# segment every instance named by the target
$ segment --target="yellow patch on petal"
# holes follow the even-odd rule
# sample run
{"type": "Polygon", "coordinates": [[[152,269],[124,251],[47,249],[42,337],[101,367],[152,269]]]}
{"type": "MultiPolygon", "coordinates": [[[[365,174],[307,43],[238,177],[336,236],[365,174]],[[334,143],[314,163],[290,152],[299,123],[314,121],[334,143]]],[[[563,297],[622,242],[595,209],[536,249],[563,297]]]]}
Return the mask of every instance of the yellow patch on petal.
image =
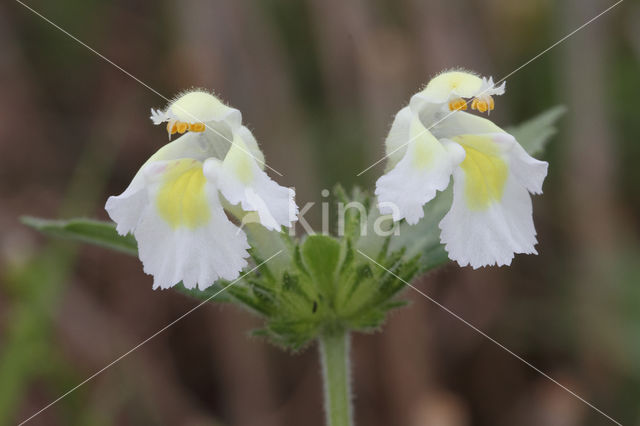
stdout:
{"type": "Polygon", "coordinates": [[[170,164],[164,172],[162,184],[156,198],[156,205],[161,216],[174,229],[184,227],[191,229],[197,228],[207,223],[210,217],[210,212],[205,192],[205,186],[206,180],[203,174],[202,165],[199,161],[184,159],[170,164]]]}
{"type": "Polygon", "coordinates": [[[492,202],[501,200],[508,175],[508,166],[500,156],[497,145],[491,138],[473,135],[463,135],[452,138],[461,145],[467,154],[460,166],[465,173],[465,198],[470,210],[486,210],[492,202]]]}

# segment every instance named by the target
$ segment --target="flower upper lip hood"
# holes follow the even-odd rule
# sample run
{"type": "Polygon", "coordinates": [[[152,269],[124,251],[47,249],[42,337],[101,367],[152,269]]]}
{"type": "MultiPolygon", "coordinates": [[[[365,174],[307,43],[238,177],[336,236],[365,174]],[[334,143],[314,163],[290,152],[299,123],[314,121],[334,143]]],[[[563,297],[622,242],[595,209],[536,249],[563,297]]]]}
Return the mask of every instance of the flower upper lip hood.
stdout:
{"type": "Polygon", "coordinates": [[[154,124],[158,125],[165,122],[167,123],[167,130],[169,137],[176,133],[184,133],[188,130],[191,131],[202,132],[209,126],[213,126],[218,123],[223,123],[228,126],[232,131],[237,129],[241,126],[242,120],[242,116],[240,111],[224,104],[219,99],[205,91],[198,90],[183,93],[172,100],[164,110],[152,109],[150,118],[154,124]]]}
{"type": "Polygon", "coordinates": [[[256,212],[260,224],[271,230],[280,230],[282,226],[290,227],[297,219],[298,209],[294,201],[295,193],[293,189],[280,186],[264,173],[264,157],[249,129],[242,125],[240,111],[225,105],[213,95],[199,90],[180,95],[163,110],[152,110],[151,118],[155,125],[166,122],[169,136],[178,133],[183,135],[161,148],[146,161],[122,195],[108,197],[105,208],[117,225],[117,232],[123,235],[132,232],[138,243],[139,255],[145,271],[154,276],[154,288],[168,288],[182,281],[187,288],[206,288],[219,278],[230,280],[237,278],[247,263],[249,245],[244,231],[229,220],[223,208],[223,197],[231,205],[238,204],[242,212],[256,212]]]}
{"type": "Polygon", "coordinates": [[[495,107],[492,96],[504,94],[505,84],[496,87],[492,78],[484,78],[463,70],[442,72],[432,79],[423,90],[413,96],[409,105],[401,109],[396,116],[386,141],[386,147],[389,158],[386,174],[378,179],[375,188],[382,214],[392,214],[394,220],[404,219],[410,224],[416,224],[423,216],[423,205],[449,186],[450,177],[453,176],[453,202],[451,208],[440,223],[441,240],[452,259],[465,266],[509,265],[515,253],[535,253],[536,235],[532,217],[532,207],[529,193],[541,193],[548,164],[530,157],[513,137],[489,120],[463,111],[471,97],[472,109],[487,113],[495,107]]]}
{"type": "Polygon", "coordinates": [[[470,98],[476,95],[482,89],[483,79],[473,73],[460,70],[455,70],[441,73],[431,79],[422,91],[418,92],[415,96],[420,96],[429,102],[439,104],[448,102],[451,99],[456,97],[465,98],[470,98]]]}
{"type": "Polygon", "coordinates": [[[192,91],[177,97],[167,108],[167,112],[173,115],[178,121],[197,122],[224,121],[236,128],[241,125],[242,117],[240,111],[234,108],[227,106],[214,96],[202,91],[192,91]]]}
{"type": "Polygon", "coordinates": [[[436,106],[447,103],[450,111],[467,109],[467,104],[471,101],[471,107],[482,112],[488,112],[494,109],[493,96],[504,94],[506,82],[496,86],[492,77],[487,78],[479,76],[472,72],[461,70],[454,70],[441,73],[431,79],[424,89],[412,96],[410,104],[414,110],[425,108],[429,104],[436,106]]]}

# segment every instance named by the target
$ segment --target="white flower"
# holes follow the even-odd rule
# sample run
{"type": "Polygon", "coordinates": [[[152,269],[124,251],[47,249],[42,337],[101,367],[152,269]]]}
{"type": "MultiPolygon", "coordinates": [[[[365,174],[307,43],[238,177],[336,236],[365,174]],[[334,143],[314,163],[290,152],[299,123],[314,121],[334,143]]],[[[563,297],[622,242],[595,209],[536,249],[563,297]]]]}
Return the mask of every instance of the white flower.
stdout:
{"type": "Polygon", "coordinates": [[[493,99],[483,97],[504,94],[504,84],[496,87],[491,78],[485,79],[464,71],[452,71],[439,74],[420,92],[412,97],[410,104],[397,114],[386,142],[389,159],[388,172],[377,180],[376,191],[381,213],[391,213],[390,209],[382,207],[393,203],[397,208],[393,220],[406,219],[409,224],[415,224],[423,215],[422,206],[435,197],[436,192],[446,189],[453,174],[453,202],[450,210],[440,223],[441,239],[450,257],[462,266],[470,265],[474,268],[490,265],[509,265],[515,253],[535,253],[536,233],[533,223],[530,193],[540,194],[548,165],[529,156],[513,137],[488,120],[462,111],[452,100],[460,98],[472,98],[483,104],[476,109],[489,112],[493,107],[493,99]]]}
{"type": "Polygon", "coordinates": [[[187,288],[206,288],[220,278],[230,280],[237,278],[247,263],[249,245],[245,233],[229,220],[224,210],[221,195],[231,204],[239,204],[244,212],[257,212],[261,225],[273,230],[280,230],[282,226],[291,226],[297,215],[293,189],[281,187],[267,176],[262,167],[264,163],[263,156],[251,132],[241,124],[241,112],[223,104],[215,97],[205,92],[195,91],[183,95],[171,103],[164,111],[152,110],[152,119],[156,125],[167,121],[169,134],[185,133],[177,139],[158,150],[142,167],[123,194],[109,197],[105,208],[117,225],[117,231],[122,235],[132,232],[138,243],[139,256],[144,266],[144,271],[154,276],[154,288],[168,288],[182,281],[187,288]]]}

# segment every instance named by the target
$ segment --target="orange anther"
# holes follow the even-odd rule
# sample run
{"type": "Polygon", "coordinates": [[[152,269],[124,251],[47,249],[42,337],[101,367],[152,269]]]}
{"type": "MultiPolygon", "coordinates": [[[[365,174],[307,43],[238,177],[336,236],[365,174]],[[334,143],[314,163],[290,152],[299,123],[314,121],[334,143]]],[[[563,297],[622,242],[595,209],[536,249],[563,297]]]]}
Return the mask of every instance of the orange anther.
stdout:
{"type": "Polygon", "coordinates": [[[482,113],[493,110],[495,106],[495,102],[491,96],[487,96],[480,99],[475,97],[472,102],[472,109],[477,110],[482,113]]]}
{"type": "Polygon", "coordinates": [[[184,122],[180,122],[176,123],[177,132],[181,134],[186,132],[188,128],[188,124],[184,122]]]}
{"type": "Polygon", "coordinates": [[[204,123],[192,123],[194,124],[189,124],[189,130],[193,132],[202,132],[205,130],[205,126],[204,123]]]}
{"type": "Polygon", "coordinates": [[[175,134],[177,131],[176,125],[175,122],[168,122],[167,125],[167,132],[171,135],[175,134]]]}
{"type": "Polygon", "coordinates": [[[465,100],[461,98],[457,98],[449,102],[449,109],[452,111],[466,110],[467,108],[467,104],[465,100]]]}

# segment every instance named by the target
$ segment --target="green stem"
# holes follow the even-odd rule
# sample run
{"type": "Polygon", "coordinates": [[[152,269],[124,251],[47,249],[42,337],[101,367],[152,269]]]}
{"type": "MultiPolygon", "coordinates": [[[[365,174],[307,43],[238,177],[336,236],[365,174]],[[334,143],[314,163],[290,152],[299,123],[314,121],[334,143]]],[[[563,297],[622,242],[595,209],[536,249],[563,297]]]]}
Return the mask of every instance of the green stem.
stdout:
{"type": "Polygon", "coordinates": [[[319,346],[322,365],[322,371],[324,387],[325,411],[328,426],[353,426],[352,414],[349,353],[350,349],[350,336],[346,330],[334,331],[326,333],[319,338],[319,346]]]}

